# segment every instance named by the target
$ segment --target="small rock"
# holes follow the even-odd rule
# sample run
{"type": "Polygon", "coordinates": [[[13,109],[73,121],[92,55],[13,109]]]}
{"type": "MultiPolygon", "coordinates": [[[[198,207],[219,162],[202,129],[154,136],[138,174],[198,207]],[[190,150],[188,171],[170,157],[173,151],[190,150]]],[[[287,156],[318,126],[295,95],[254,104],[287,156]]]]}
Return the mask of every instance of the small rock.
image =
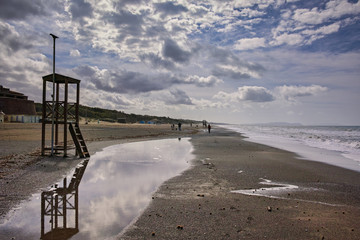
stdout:
{"type": "Polygon", "coordinates": [[[267,209],[270,213],[272,211],[272,207],[268,206],[267,209]]]}
{"type": "Polygon", "coordinates": [[[151,232],[153,233],[150,235],[155,236],[155,232],[151,232]]]}
{"type": "Polygon", "coordinates": [[[183,230],[184,226],[183,228],[183,225],[179,225],[178,224],[177,229],[182,230],[183,230]]]}

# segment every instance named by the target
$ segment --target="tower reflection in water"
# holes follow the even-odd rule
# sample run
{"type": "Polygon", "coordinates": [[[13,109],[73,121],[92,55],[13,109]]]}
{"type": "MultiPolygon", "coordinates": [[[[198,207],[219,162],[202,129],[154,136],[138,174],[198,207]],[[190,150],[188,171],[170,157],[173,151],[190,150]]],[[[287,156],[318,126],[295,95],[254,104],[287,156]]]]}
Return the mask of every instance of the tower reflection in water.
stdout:
{"type": "Polygon", "coordinates": [[[56,185],[48,191],[42,192],[41,197],[41,239],[45,240],[50,239],[54,240],[57,239],[68,239],[70,238],[79,232],[78,199],[78,188],[88,163],[90,159],[86,159],[77,166],[68,186],[66,176],[63,180],[63,187],[59,187],[56,185]],[[74,219],[70,218],[74,217],[74,219]]]}

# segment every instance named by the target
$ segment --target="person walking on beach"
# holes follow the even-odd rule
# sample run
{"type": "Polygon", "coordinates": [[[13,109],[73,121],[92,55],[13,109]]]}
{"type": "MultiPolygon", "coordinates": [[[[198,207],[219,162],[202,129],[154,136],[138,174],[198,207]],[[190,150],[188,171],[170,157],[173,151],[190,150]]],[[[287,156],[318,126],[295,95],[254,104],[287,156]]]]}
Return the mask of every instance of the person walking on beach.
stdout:
{"type": "Polygon", "coordinates": [[[208,130],[209,134],[211,130],[211,125],[209,123],[208,125],[208,130]]]}
{"type": "Polygon", "coordinates": [[[181,125],[182,125],[179,121],[178,126],[179,131],[181,131],[181,125]]]}

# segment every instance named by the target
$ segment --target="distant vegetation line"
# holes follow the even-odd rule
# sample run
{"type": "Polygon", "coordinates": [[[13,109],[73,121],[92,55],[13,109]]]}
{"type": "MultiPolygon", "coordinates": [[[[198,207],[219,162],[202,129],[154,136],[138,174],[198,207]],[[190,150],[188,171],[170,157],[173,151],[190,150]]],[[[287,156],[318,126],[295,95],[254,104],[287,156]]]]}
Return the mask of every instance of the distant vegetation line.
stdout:
{"type": "MultiPolygon", "coordinates": [[[[166,117],[163,117],[147,115],[129,114],[122,111],[104,109],[95,107],[91,107],[80,105],[79,108],[79,115],[81,118],[85,118],[93,120],[97,120],[111,122],[118,122],[119,119],[125,119],[126,123],[136,123],[144,121],[145,123],[149,122],[164,123],[175,123],[179,122],[186,123],[194,123],[199,121],[187,119],[178,119],[166,117]]],[[[36,112],[41,115],[42,111],[42,103],[35,103],[36,112]]]]}

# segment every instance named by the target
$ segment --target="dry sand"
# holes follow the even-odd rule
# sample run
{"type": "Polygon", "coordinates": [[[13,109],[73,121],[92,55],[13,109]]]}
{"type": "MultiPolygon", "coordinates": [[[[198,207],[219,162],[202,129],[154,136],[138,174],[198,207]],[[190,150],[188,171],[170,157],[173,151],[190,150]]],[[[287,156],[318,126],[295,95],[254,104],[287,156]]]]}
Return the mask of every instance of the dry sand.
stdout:
{"type": "MultiPolygon", "coordinates": [[[[153,196],[153,200],[144,213],[118,238],[123,239],[304,239],[360,239],[360,232],[358,228],[360,217],[360,173],[320,163],[297,159],[295,154],[270,147],[244,141],[240,134],[215,127],[211,134],[188,127],[182,132],[170,130],[170,126],[138,125],[80,125],[91,152],[95,152],[106,146],[124,142],[148,139],[191,136],[194,147],[194,157],[193,166],[181,175],[173,178],[163,184],[153,196]],[[275,198],[260,196],[251,196],[230,192],[235,190],[268,187],[260,184],[261,179],[267,179],[273,182],[297,185],[299,189],[282,191],[281,194],[273,194],[275,198]]],[[[26,125],[16,124],[0,125],[0,146],[1,150],[0,161],[0,213],[2,217],[20,201],[26,199],[40,188],[44,188],[60,178],[80,161],[75,158],[55,158],[39,157],[39,151],[35,149],[40,147],[40,124],[26,125]]]]}

